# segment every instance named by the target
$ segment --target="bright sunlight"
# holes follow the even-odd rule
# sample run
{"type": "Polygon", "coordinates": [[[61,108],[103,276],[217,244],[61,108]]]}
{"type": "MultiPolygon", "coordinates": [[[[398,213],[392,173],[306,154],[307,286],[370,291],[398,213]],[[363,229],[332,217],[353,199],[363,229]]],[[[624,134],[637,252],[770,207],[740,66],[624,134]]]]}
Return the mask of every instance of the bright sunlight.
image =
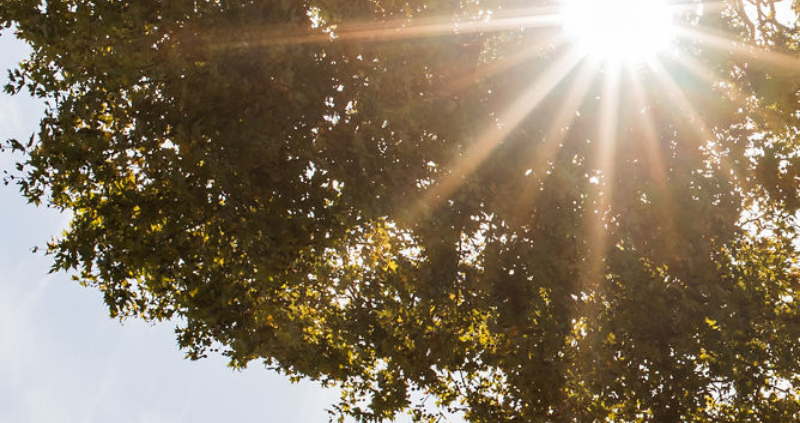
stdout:
{"type": "Polygon", "coordinates": [[[668,6],[666,0],[565,0],[565,8],[563,12],[564,26],[566,31],[583,54],[594,57],[602,61],[632,63],[644,62],[668,48],[674,36],[673,13],[668,6]]]}

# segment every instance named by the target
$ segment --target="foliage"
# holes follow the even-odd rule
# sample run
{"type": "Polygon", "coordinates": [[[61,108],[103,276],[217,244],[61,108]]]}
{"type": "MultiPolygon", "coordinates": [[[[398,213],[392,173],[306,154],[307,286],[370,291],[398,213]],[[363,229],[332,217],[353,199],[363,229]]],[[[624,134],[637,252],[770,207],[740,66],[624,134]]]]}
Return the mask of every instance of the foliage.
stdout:
{"type": "Polygon", "coordinates": [[[543,74],[566,59],[555,28],[442,31],[417,37],[410,29],[441,17],[467,28],[493,11],[498,18],[520,8],[553,6],[544,0],[318,0],[204,1],[17,0],[0,2],[0,22],[33,47],[32,56],[10,72],[9,93],[28,89],[49,103],[40,131],[27,144],[11,139],[5,146],[26,154],[14,178],[28,199],[72,212],[71,228],[49,246],[57,270],[72,270],[80,282],[102,291],[112,316],[161,320],[179,317],[178,340],[192,359],[220,349],[236,367],[257,359],[294,377],[307,377],[344,388],[337,412],[366,421],[388,419],[405,410],[421,421],[435,421],[442,412],[459,412],[470,422],[525,421],[768,421],[800,420],[800,278],[797,255],[800,153],[800,29],[779,23],[763,0],[755,16],[737,1],[722,10],[709,1],[704,14],[684,14],[685,24],[730,37],[743,47],[729,51],[702,40],[682,40],[679,51],[708,72],[706,77],[666,58],[662,67],[683,91],[671,93],[655,71],[623,71],[618,111],[608,108],[610,70],[571,71],[518,125],[508,122],[509,107],[543,74]],[[562,109],[580,85],[588,91],[565,122],[562,109]],[[615,117],[616,135],[604,137],[600,128],[615,117]]]}

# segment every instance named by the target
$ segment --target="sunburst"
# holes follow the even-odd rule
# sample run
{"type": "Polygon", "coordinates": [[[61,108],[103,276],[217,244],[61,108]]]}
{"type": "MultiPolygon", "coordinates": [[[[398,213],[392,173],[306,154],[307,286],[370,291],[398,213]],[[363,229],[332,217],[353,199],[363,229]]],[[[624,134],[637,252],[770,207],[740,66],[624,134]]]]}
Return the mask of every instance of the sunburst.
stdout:
{"type": "Polygon", "coordinates": [[[674,23],[676,8],[672,7],[664,0],[565,0],[562,16],[565,31],[571,36],[581,52],[607,62],[637,63],[651,59],[668,48],[675,37],[675,27],[674,23]]]}
{"type": "MultiPolygon", "coordinates": [[[[497,120],[503,122],[503,126],[489,125],[477,138],[471,149],[452,163],[443,164],[450,172],[441,172],[437,182],[428,186],[427,191],[415,208],[419,212],[433,207],[457,189],[463,178],[481,165],[550,93],[580,66],[583,80],[575,83],[580,87],[563,99],[560,116],[571,116],[580,108],[585,94],[596,79],[593,74],[603,74],[605,81],[618,81],[604,88],[602,95],[621,102],[619,92],[610,92],[643,83],[636,79],[637,72],[651,72],[666,96],[681,113],[688,115],[699,137],[711,136],[699,115],[682,92],[682,87],[660,63],[664,57],[713,85],[720,76],[680,51],[679,43],[695,43],[720,55],[784,73],[800,74],[800,60],[793,56],[772,52],[698,25],[696,18],[704,13],[716,13],[729,6],[726,1],[702,2],[690,0],[560,0],[548,6],[496,11],[478,19],[461,16],[406,17],[384,21],[327,23],[319,17],[314,18],[311,27],[303,31],[286,27],[250,28],[204,34],[210,46],[217,49],[256,48],[276,45],[342,43],[378,43],[395,40],[413,42],[417,39],[460,34],[484,34],[533,29],[550,29],[549,36],[541,38],[563,53],[549,67],[532,76],[529,86],[497,114],[497,120]]],[[[535,49],[529,48],[512,57],[482,67],[479,76],[485,78],[529,60],[535,49]]],[[[603,113],[597,125],[598,141],[612,143],[616,135],[609,128],[616,128],[617,113],[603,113]]],[[[559,142],[545,139],[544,157],[532,158],[532,165],[543,166],[559,142]]],[[[613,167],[613,146],[600,148],[604,155],[599,161],[607,170],[613,167]]],[[[564,138],[565,124],[560,117],[548,134],[549,138],[564,138]]],[[[475,74],[454,80],[452,90],[458,90],[474,82],[475,74]]],[[[634,101],[643,102],[645,98],[639,94],[634,101]]],[[[604,106],[618,107],[603,99],[604,106]]],[[[654,164],[659,162],[658,157],[649,157],[654,164]]],[[[643,121],[654,124],[648,115],[643,121]]],[[[645,103],[639,109],[648,110],[645,103]]]]}
{"type": "MultiPolygon", "coordinates": [[[[456,189],[460,180],[479,165],[541,102],[554,86],[562,82],[580,62],[594,72],[604,74],[606,80],[618,81],[612,86],[605,87],[603,95],[618,101],[620,87],[643,83],[638,79],[637,72],[650,72],[676,108],[690,119],[698,137],[712,138],[700,116],[687,99],[681,87],[660,63],[665,57],[694,74],[700,73],[710,85],[720,82],[717,75],[697,63],[690,66],[691,60],[676,46],[681,41],[698,43],[724,56],[743,59],[752,64],[784,72],[800,73],[800,61],[795,57],[747,45],[691,22],[705,12],[717,12],[726,7],[726,2],[705,2],[701,8],[698,2],[667,0],[562,0],[560,9],[529,9],[519,12],[508,11],[490,25],[478,24],[469,28],[471,32],[506,31],[509,26],[536,27],[558,26],[568,41],[561,40],[559,48],[570,49],[563,55],[573,59],[569,66],[564,66],[564,61],[556,61],[547,69],[531,78],[531,89],[522,94],[497,115],[504,124],[501,128],[490,127],[484,132],[470,152],[449,167],[453,170],[431,188],[423,200],[427,207],[444,198],[456,189]]],[[[598,138],[601,142],[613,143],[616,135],[609,133],[609,128],[616,128],[618,117],[615,113],[604,113],[597,124],[598,138]]],[[[613,147],[601,148],[606,154],[598,161],[606,168],[612,168],[613,147]]],[[[584,100],[573,93],[568,102],[573,109],[570,113],[577,111],[584,100]]],[[[644,116],[646,122],[653,126],[652,117],[644,116]]],[[[649,157],[653,163],[660,163],[659,157],[649,157]]],[[[428,31],[414,32],[421,36],[429,35],[428,31]]],[[[590,71],[582,73],[584,78],[592,77],[590,71]]],[[[645,97],[638,96],[636,101],[645,102],[645,97]]],[[[542,160],[532,160],[540,164],[547,161],[546,157],[542,160]]],[[[641,103],[640,108],[647,111],[647,104],[641,103]]],[[[604,106],[613,106],[604,99],[604,106]]]]}

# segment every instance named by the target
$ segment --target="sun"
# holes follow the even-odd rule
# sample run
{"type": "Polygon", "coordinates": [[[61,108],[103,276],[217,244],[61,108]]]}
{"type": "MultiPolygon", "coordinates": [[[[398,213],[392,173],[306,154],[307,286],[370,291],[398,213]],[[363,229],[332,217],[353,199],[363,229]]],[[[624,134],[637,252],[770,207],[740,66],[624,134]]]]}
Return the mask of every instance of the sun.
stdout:
{"type": "Polygon", "coordinates": [[[562,14],[564,29],[582,54],[607,62],[630,63],[645,62],[664,51],[670,46],[675,35],[674,13],[665,0],[563,0],[564,4],[562,14]]]}

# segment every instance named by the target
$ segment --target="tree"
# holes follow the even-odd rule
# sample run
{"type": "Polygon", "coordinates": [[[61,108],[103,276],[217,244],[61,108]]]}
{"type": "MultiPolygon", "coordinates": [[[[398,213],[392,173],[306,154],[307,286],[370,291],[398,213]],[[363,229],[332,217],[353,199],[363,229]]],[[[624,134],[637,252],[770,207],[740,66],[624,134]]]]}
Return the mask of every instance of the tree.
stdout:
{"type": "Polygon", "coordinates": [[[471,422],[522,421],[791,421],[800,419],[800,328],[797,214],[800,200],[800,27],[779,20],[775,1],[688,2],[677,17],[687,34],[652,67],[617,67],[574,54],[544,1],[394,0],[135,1],[22,0],[0,4],[0,22],[33,47],[31,58],[11,72],[7,92],[30,91],[50,104],[38,134],[25,143],[10,139],[5,147],[25,154],[11,179],[29,200],[72,212],[70,230],[49,245],[54,271],[69,270],[79,282],[102,291],[112,316],[162,320],[179,317],[178,340],[192,360],[220,350],[237,367],[257,359],[293,377],[312,379],[344,388],[337,412],[366,421],[388,419],[405,410],[421,421],[436,421],[442,411],[460,412],[471,422]]]}

